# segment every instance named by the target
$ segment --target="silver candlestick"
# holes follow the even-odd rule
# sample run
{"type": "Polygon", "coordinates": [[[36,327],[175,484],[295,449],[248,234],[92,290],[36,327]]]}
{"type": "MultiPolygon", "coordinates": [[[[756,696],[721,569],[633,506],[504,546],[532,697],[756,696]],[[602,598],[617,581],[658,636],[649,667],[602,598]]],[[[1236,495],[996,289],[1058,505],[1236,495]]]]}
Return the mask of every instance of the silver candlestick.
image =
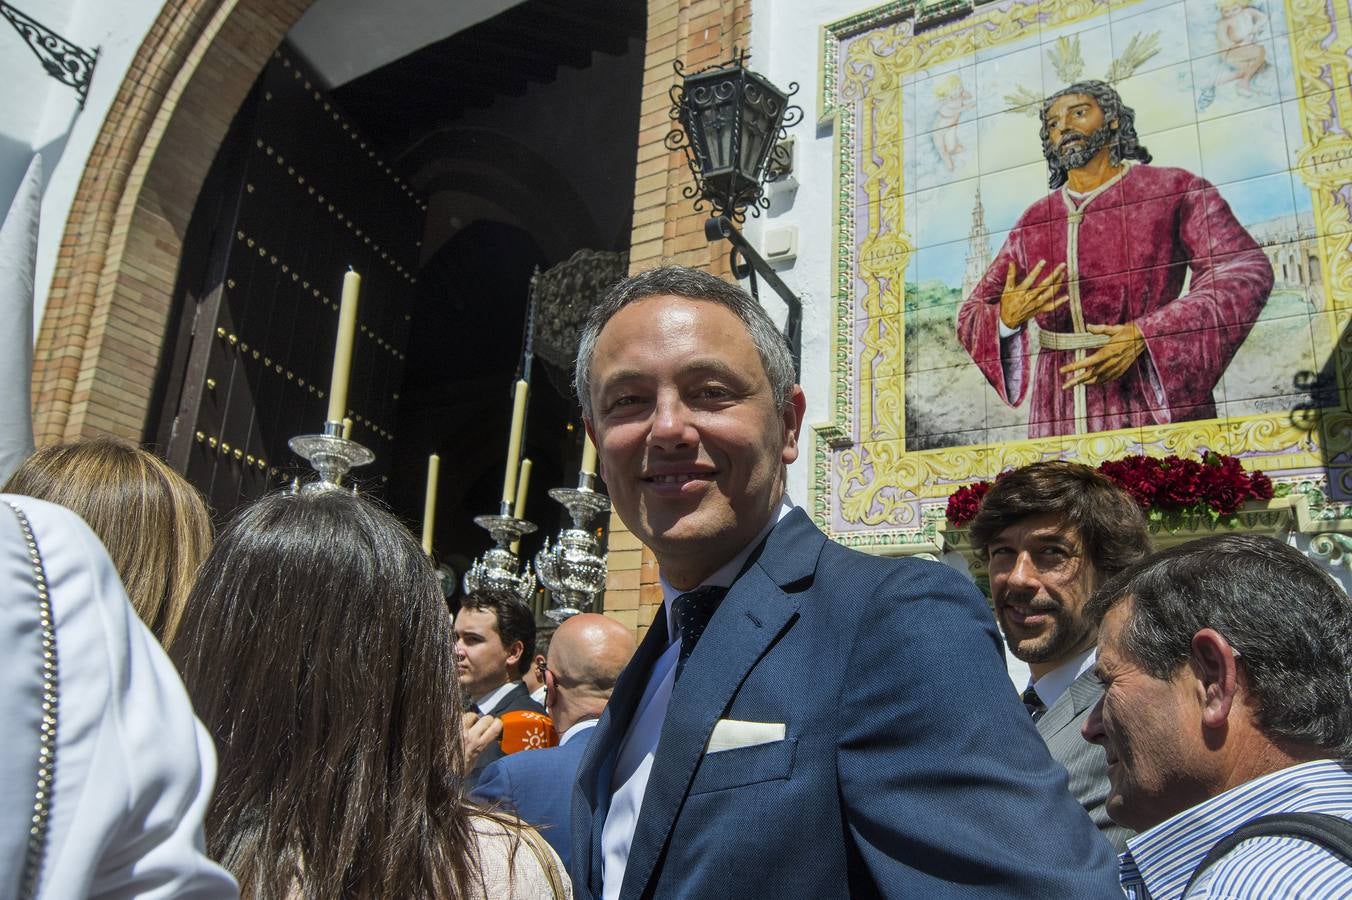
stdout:
{"type": "Polygon", "coordinates": [[[503,503],[499,515],[477,516],[473,521],[490,532],[496,545],[473,563],[463,580],[465,592],[470,594],[509,596],[528,603],[533,596],[536,588],[535,577],[528,571],[520,571],[520,559],[509,549],[512,543],[537,530],[537,526],[528,521],[511,516],[510,504],[503,503]]]}
{"type": "Polygon", "coordinates": [[[318,481],[305,484],[299,489],[305,494],[341,488],[343,479],[352,468],[371,463],[375,458],[374,452],[364,446],[343,436],[344,423],[340,421],[326,421],[320,434],[298,436],[291,439],[288,444],[294,452],[307,460],[320,477],[318,481]]]}
{"type": "Polygon", "coordinates": [[[545,613],[552,621],[559,622],[590,609],[597,593],[604,588],[606,576],[606,559],[600,554],[598,542],[588,526],[595,516],[611,509],[608,498],[592,489],[594,475],[581,472],[577,488],[554,488],[549,490],[549,496],[566,507],[573,521],[573,527],[560,532],[556,545],[551,545],[548,538],[533,563],[540,581],[551,593],[552,608],[545,613]]]}

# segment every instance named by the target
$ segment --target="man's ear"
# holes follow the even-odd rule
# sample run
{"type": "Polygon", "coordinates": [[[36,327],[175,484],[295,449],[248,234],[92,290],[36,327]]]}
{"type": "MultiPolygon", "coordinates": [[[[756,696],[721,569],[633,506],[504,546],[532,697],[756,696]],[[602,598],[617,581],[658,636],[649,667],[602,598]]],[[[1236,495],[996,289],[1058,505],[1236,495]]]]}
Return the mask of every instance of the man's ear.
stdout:
{"type": "Polygon", "coordinates": [[[799,453],[798,440],[803,420],[805,416],[806,402],[805,394],[800,385],[795,384],[792,388],[782,415],[784,427],[784,449],[782,455],[782,460],[785,466],[795,461],[799,453]]]}
{"type": "Polygon", "coordinates": [[[515,673],[518,665],[524,653],[524,641],[517,640],[507,647],[508,655],[506,662],[510,670],[515,673]]]}
{"type": "Polygon", "coordinates": [[[1210,628],[1204,628],[1194,635],[1191,645],[1191,664],[1202,691],[1202,721],[1205,726],[1213,728],[1225,727],[1238,689],[1237,652],[1220,633],[1210,628]]]}

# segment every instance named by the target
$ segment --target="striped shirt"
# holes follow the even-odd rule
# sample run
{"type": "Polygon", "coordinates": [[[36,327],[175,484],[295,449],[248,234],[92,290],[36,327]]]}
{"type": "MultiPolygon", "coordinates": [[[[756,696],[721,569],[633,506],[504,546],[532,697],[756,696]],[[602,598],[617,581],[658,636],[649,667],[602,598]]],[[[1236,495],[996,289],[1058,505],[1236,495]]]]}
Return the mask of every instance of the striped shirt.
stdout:
{"type": "MultiPolygon", "coordinates": [[[[1241,825],[1257,816],[1280,812],[1319,812],[1352,819],[1352,763],[1324,760],[1289,767],[1242,784],[1185,811],[1131,839],[1120,859],[1120,877],[1128,900],[1179,900],[1190,876],[1214,844],[1241,825]]],[[[1186,895],[1189,900],[1245,900],[1332,900],[1352,897],[1352,867],[1319,845],[1300,838],[1262,837],[1245,840],[1203,874],[1186,895]]]]}

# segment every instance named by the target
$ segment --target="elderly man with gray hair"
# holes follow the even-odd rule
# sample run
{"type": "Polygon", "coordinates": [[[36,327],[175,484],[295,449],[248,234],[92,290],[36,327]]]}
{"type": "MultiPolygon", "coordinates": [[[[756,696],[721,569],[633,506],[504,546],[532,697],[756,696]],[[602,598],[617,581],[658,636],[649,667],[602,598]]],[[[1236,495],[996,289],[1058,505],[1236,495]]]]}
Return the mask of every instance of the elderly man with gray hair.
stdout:
{"type": "Polygon", "coordinates": [[[1352,716],[1352,604],[1339,586],[1300,552],[1270,537],[1230,534],[1187,543],[1135,564],[1107,582],[1090,601],[1089,615],[1101,621],[1096,671],[1107,689],[1083,727],[1084,738],[1105,747],[1111,786],[1106,808],[1115,821],[1139,831],[1121,857],[1121,881],[1129,899],[1172,900],[1179,898],[1352,898],[1352,716]]]}

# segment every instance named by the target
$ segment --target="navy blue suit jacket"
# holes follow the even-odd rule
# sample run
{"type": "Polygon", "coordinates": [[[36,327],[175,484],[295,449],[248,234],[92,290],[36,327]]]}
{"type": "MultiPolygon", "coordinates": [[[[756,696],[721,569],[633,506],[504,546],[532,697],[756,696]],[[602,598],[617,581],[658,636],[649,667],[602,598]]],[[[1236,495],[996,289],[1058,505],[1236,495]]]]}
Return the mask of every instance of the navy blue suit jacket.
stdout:
{"type": "MultiPolygon", "coordinates": [[[[545,708],[531,698],[529,689],[522,683],[517,683],[515,687],[509,692],[491,709],[482,711],[484,715],[500,716],[504,713],[512,711],[527,711],[545,714],[545,708]]],[[[491,763],[506,757],[502,750],[499,742],[495,741],[483,750],[475,762],[466,780],[466,785],[474,786],[482,776],[484,771],[491,763]]]]}
{"type": "MultiPolygon", "coordinates": [[[[976,586],[953,569],[930,561],[867,556],[827,540],[800,509],[784,517],[718,609],[675,685],[636,828],[620,895],[625,898],[769,898],[922,897],[1121,898],[1115,854],[1068,790],[1066,772],[1051,759],[1006,673],[993,618],[976,586]],[[715,723],[721,718],[786,725],[784,740],[704,754],[715,723]]],[[[615,758],[656,659],[669,643],[662,612],[620,678],[583,758],[574,792],[572,873],[577,898],[599,897],[602,881],[601,831],[609,803],[615,758]]]]}
{"type": "Polygon", "coordinates": [[[475,802],[486,804],[498,803],[504,808],[515,812],[522,820],[536,827],[558,853],[566,867],[569,862],[571,847],[570,808],[574,782],[581,759],[595,729],[590,727],[578,733],[563,745],[547,749],[522,751],[501,758],[486,768],[471,795],[475,802]]]}

